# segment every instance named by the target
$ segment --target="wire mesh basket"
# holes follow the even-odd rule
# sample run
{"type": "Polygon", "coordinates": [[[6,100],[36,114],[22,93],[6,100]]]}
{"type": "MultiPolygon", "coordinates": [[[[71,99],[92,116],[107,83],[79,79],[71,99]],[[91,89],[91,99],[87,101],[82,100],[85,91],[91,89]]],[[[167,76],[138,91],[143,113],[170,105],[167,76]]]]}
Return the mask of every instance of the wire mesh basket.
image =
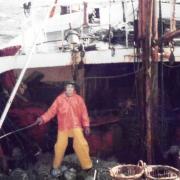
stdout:
{"type": "Polygon", "coordinates": [[[148,165],[147,167],[146,165],[145,171],[145,175],[147,179],[154,180],[180,180],[180,171],[177,169],[170,166],[156,165],[148,165]]]}
{"type": "Polygon", "coordinates": [[[142,178],[141,177],[144,173],[144,169],[142,161],[141,160],[138,164],[138,165],[127,164],[125,165],[119,165],[114,167],[110,169],[110,176],[115,180],[136,179],[142,178]]]}

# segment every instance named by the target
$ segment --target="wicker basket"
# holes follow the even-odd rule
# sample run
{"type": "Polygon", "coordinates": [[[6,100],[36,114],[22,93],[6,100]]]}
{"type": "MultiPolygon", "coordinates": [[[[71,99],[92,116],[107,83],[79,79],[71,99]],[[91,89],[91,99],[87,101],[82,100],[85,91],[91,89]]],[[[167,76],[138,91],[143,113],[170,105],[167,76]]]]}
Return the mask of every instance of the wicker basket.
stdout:
{"type": "Polygon", "coordinates": [[[139,164],[138,162],[138,165],[126,164],[128,165],[119,165],[114,167],[110,169],[110,175],[113,179],[118,180],[136,179],[139,179],[144,173],[144,168],[141,160],[139,164]]]}
{"type": "Polygon", "coordinates": [[[180,180],[180,172],[179,170],[169,166],[157,165],[148,165],[147,167],[146,165],[145,171],[145,175],[147,179],[156,180],[180,180]]]}

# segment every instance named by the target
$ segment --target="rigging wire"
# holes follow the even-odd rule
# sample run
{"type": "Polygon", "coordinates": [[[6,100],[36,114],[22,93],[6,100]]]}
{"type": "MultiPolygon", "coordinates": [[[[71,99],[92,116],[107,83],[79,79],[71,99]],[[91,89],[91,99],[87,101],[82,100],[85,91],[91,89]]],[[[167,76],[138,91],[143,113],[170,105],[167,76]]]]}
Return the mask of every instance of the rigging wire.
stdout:
{"type": "Polygon", "coordinates": [[[121,74],[112,76],[98,76],[90,77],[86,77],[85,80],[92,79],[106,79],[104,78],[108,79],[119,78],[121,78],[133,75],[138,73],[144,70],[142,69],[138,71],[135,71],[128,73],[121,74]]]}
{"type": "MultiPolygon", "coordinates": [[[[164,131],[166,126],[165,127],[164,112],[164,76],[163,55],[163,44],[162,40],[161,40],[160,41],[160,61],[161,73],[160,71],[161,75],[161,80],[160,84],[161,90],[161,96],[160,100],[161,108],[160,114],[161,130],[160,134],[161,138],[160,142],[163,148],[164,148],[164,140],[165,138],[163,134],[164,131]]],[[[162,0],[159,0],[159,19],[160,27],[159,25],[160,31],[160,39],[161,39],[162,39],[163,31],[162,13],[161,1],[162,0]]]]}
{"type": "MultiPolygon", "coordinates": [[[[135,24],[136,20],[135,22],[136,19],[135,14],[135,10],[133,0],[131,0],[131,3],[133,12],[134,28],[134,39],[133,46],[134,50],[133,48],[134,59],[133,64],[134,64],[133,68],[134,66],[134,72],[139,71],[139,60],[137,56],[136,55],[136,51],[137,53],[136,49],[139,47],[136,45],[135,39],[136,39],[135,37],[137,33],[137,31],[135,34],[136,29],[135,28],[135,24]],[[136,68],[136,64],[137,62],[137,66],[136,68]],[[137,71],[136,69],[137,67],[137,71]]],[[[136,75],[134,80],[135,82],[135,94],[136,104],[139,108],[139,104],[138,91],[138,83],[136,75]]],[[[136,114],[138,119],[141,119],[139,118],[140,116],[139,111],[136,109],[136,114]]]]}
{"type": "Polygon", "coordinates": [[[109,0],[109,38],[108,36],[109,49],[111,48],[111,11],[110,13],[111,9],[111,0],[109,0]]]}

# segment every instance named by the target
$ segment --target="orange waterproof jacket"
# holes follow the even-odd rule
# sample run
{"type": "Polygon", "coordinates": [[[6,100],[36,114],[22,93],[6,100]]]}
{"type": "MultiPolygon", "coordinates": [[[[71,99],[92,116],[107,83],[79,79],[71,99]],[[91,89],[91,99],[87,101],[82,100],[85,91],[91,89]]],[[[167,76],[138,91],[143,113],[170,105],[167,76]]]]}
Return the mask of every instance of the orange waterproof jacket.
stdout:
{"type": "Polygon", "coordinates": [[[45,123],[49,121],[56,115],[57,115],[58,123],[58,129],[63,131],[65,130],[69,130],[75,128],[88,127],[89,125],[89,119],[86,106],[82,97],[78,95],[74,92],[72,96],[68,97],[65,93],[60,94],[55,100],[51,106],[41,117],[45,123]]]}

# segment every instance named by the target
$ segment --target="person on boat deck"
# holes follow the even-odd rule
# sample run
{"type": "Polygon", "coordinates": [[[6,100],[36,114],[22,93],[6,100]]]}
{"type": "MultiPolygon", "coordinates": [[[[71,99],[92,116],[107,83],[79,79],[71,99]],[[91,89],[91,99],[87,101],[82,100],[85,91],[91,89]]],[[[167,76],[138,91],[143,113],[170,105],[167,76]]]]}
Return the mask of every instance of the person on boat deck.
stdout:
{"type": "Polygon", "coordinates": [[[87,109],[85,104],[83,98],[76,93],[75,89],[75,85],[76,85],[74,81],[69,81],[65,83],[65,91],[57,97],[53,103],[50,107],[41,117],[37,118],[37,123],[40,125],[44,124],[48,122],[56,115],[57,115],[58,123],[58,128],[57,139],[56,143],[54,147],[55,155],[54,154],[53,168],[51,172],[52,176],[54,174],[60,174],[60,168],[64,155],[66,149],[68,144],[68,137],[72,137],[73,139],[73,148],[80,162],[82,169],[87,170],[91,169],[92,167],[92,162],[89,155],[89,147],[83,133],[83,129],[86,135],[90,135],[89,119],[87,109]]]}
{"type": "Polygon", "coordinates": [[[27,16],[28,15],[30,15],[31,3],[31,1],[23,3],[24,14],[27,16]]]}

